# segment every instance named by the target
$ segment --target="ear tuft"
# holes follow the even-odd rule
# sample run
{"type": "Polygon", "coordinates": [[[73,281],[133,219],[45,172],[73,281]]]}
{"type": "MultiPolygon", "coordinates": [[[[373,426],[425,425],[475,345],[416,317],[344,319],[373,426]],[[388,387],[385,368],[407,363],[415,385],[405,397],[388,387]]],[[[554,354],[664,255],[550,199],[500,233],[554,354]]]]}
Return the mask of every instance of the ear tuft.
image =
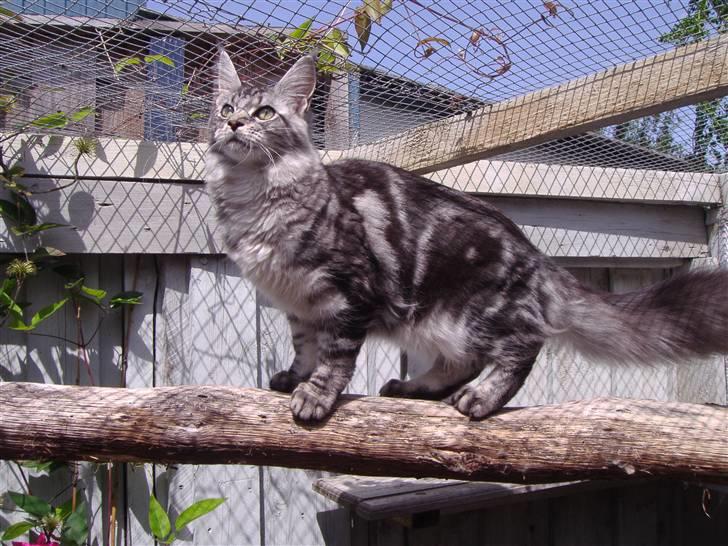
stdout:
{"type": "Polygon", "coordinates": [[[226,92],[230,92],[238,89],[241,85],[241,83],[234,66],[229,56],[223,48],[220,48],[217,66],[218,75],[217,86],[218,93],[225,91],[226,92]]]}
{"type": "Polygon", "coordinates": [[[314,92],[316,83],[316,63],[314,57],[310,55],[305,55],[296,62],[276,85],[275,88],[276,92],[288,101],[292,103],[300,115],[309,107],[310,99],[314,92]]]}

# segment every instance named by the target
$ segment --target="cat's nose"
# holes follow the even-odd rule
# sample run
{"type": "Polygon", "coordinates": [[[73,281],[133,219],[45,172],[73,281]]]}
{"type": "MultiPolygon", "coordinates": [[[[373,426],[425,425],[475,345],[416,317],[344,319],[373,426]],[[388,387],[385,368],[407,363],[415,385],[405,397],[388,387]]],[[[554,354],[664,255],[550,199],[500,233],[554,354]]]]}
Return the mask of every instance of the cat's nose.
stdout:
{"type": "Polygon", "coordinates": [[[245,122],[241,119],[237,118],[238,119],[229,119],[227,123],[232,130],[234,131],[238,128],[243,126],[245,122]]]}

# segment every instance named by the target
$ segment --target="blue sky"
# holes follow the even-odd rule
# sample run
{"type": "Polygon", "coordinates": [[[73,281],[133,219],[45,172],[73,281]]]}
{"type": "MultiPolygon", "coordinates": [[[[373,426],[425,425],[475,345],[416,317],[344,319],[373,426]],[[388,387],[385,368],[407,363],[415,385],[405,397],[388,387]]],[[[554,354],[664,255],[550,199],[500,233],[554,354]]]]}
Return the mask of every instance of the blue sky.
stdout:
{"type": "MultiPolygon", "coordinates": [[[[563,2],[556,17],[549,19],[553,26],[542,23],[528,25],[547,11],[541,0],[463,2],[451,0],[394,0],[394,9],[385,16],[380,25],[375,25],[368,45],[363,55],[358,49],[353,24],[347,22],[338,27],[350,34],[351,61],[378,68],[425,83],[435,83],[467,95],[487,100],[499,100],[565,81],[615,65],[644,57],[670,48],[658,42],[658,37],[685,15],[684,0],[563,2]],[[461,62],[455,54],[467,44],[472,28],[481,28],[505,38],[513,67],[504,75],[491,80],[480,76],[461,62]],[[413,52],[419,38],[442,37],[453,44],[452,52],[443,47],[427,59],[417,58],[413,52]],[[454,24],[442,16],[461,20],[465,25],[454,24]]],[[[165,3],[149,0],[147,7],[182,18],[248,25],[295,27],[311,17],[315,28],[331,23],[338,14],[350,15],[362,0],[315,1],[275,0],[238,1],[230,0],[187,0],[165,3]]],[[[490,70],[496,65],[492,60],[503,52],[482,39],[483,53],[472,60],[490,70]]]]}

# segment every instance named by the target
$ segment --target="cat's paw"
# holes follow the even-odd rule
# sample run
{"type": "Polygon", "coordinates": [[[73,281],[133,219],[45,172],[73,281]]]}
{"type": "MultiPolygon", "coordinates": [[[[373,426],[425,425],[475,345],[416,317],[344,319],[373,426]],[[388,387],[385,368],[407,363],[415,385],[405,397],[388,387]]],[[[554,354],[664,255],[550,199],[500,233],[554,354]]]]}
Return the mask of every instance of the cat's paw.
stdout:
{"type": "Polygon", "coordinates": [[[303,382],[298,385],[293,391],[290,406],[294,418],[304,421],[320,421],[330,414],[337,396],[325,392],[309,383],[303,382]]]}
{"type": "Polygon", "coordinates": [[[404,387],[405,382],[397,379],[391,379],[379,390],[379,395],[385,397],[405,397],[406,393],[404,387]]]}
{"type": "Polygon", "coordinates": [[[465,385],[446,399],[444,401],[457,409],[458,411],[474,420],[481,420],[500,408],[494,408],[481,391],[470,385],[465,385]]]}
{"type": "Polygon", "coordinates": [[[284,370],[273,375],[270,380],[269,385],[271,390],[286,393],[290,393],[300,384],[302,380],[300,376],[290,370],[284,370]]]}

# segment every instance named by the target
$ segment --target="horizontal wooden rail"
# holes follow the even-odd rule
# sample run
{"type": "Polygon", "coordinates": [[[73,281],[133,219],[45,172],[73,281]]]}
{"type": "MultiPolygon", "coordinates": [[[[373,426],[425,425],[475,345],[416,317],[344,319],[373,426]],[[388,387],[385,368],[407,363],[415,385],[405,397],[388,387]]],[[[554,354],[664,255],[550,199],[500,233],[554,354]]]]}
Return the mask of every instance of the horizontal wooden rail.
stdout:
{"type": "MultiPolygon", "coordinates": [[[[64,190],[31,197],[31,202],[44,212],[43,221],[71,225],[75,228],[59,228],[43,233],[43,243],[73,253],[219,254],[224,252],[221,235],[205,187],[198,183],[117,182],[105,180],[83,180],[64,190]]],[[[542,252],[557,257],[571,258],[602,257],[622,259],[684,259],[708,256],[707,232],[702,207],[677,205],[672,206],[559,199],[540,199],[491,196],[488,200],[521,226],[527,236],[542,252]]],[[[20,252],[23,248],[21,239],[8,232],[4,222],[0,222],[0,252],[20,252]]],[[[24,182],[33,189],[45,190],[53,187],[54,181],[28,178],[24,182]]]]}
{"type": "MultiPolygon", "coordinates": [[[[514,195],[548,197],[713,205],[720,204],[719,175],[706,173],[594,167],[502,161],[476,161],[430,173],[428,177],[442,184],[462,191],[494,195],[514,195]]],[[[206,145],[199,143],[161,143],[122,139],[100,138],[95,155],[82,157],[78,164],[80,177],[91,179],[121,181],[178,182],[202,181],[204,177],[204,157],[206,145]]],[[[20,161],[29,176],[70,177],[77,152],[72,137],[23,134],[7,142],[5,154],[20,161]]],[[[336,151],[321,152],[324,162],[330,162],[349,154],[336,151]]]]}
{"type": "Polygon", "coordinates": [[[417,172],[429,172],[572,135],[728,94],[728,33],[705,41],[680,47],[657,55],[611,68],[548,88],[486,106],[474,111],[426,124],[374,143],[356,147],[346,152],[346,156],[380,160],[417,172]]]}
{"type": "Polygon", "coordinates": [[[317,469],[366,475],[430,477],[519,482],[544,482],[591,478],[634,478],[653,477],[728,482],[728,408],[637,400],[605,399],[504,411],[484,421],[472,422],[447,405],[433,402],[374,398],[343,397],[328,421],[314,425],[295,422],[290,414],[289,396],[257,389],[224,387],[186,386],[145,389],[120,389],[3,382],[0,386],[0,458],[111,461],[152,461],[166,463],[217,464],[236,463],[317,469]]]}

